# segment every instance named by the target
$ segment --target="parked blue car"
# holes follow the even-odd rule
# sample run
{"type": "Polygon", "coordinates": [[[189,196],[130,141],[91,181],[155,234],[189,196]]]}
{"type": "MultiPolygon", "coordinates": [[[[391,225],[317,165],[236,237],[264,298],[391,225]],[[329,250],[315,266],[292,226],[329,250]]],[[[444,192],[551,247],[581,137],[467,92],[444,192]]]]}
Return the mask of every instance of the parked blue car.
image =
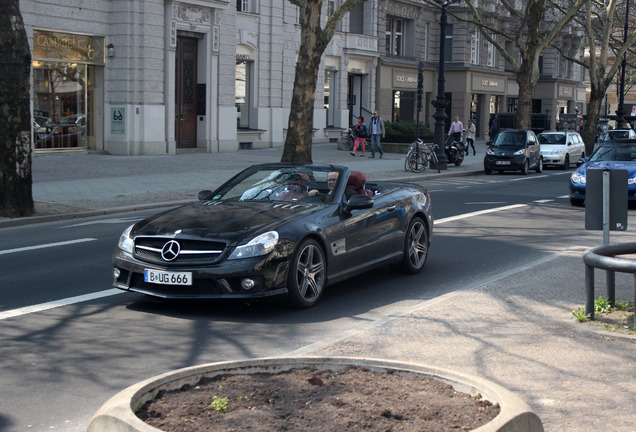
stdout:
{"type": "Polygon", "coordinates": [[[582,158],[579,162],[579,166],[570,178],[570,203],[575,206],[582,206],[585,200],[586,184],[586,174],[589,169],[618,169],[627,170],[628,174],[628,199],[631,201],[636,201],[636,140],[626,140],[618,142],[605,143],[595,151],[589,159],[582,158]]]}

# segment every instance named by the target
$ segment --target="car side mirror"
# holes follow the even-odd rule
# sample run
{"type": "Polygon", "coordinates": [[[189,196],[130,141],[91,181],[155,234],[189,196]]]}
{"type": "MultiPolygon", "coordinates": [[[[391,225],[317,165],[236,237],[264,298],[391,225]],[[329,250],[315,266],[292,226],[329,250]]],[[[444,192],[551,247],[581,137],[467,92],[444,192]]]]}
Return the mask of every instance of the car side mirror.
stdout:
{"type": "Polygon", "coordinates": [[[202,201],[206,201],[211,199],[212,197],[212,191],[210,190],[203,190],[198,193],[198,200],[202,201]]]}
{"type": "Polygon", "coordinates": [[[343,209],[345,212],[349,213],[353,210],[357,210],[373,208],[374,200],[372,197],[364,195],[353,195],[344,206],[343,209]]]}
{"type": "Polygon", "coordinates": [[[577,161],[576,166],[578,167],[582,165],[588,161],[588,159],[586,158],[581,158],[577,161]]]}

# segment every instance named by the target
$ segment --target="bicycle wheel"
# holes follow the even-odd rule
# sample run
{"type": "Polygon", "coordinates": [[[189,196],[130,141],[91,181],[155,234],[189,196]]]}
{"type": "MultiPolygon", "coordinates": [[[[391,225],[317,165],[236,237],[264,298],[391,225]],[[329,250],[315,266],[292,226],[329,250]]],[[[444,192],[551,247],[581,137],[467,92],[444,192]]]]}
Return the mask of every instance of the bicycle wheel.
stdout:
{"type": "Polygon", "coordinates": [[[424,171],[428,166],[428,160],[424,156],[424,154],[420,152],[417,154],[414,152],[408,152],[406,162],[410,171],[418,173],[424,171]]]}
{"type": "Polygon", "coordinates": [[[432,167],[434,165],[437,169],[439,174],[441,172],[437,156],[435,152],[431,152],[430,157],[430,163],[432,167]]]}
{"type": "Polygon", "coordinates": [[[353,142],[348,135],[341,137],[338,142],[338,145],[340,149],[346,151],[350,151],[353,147],[353,142]]]}

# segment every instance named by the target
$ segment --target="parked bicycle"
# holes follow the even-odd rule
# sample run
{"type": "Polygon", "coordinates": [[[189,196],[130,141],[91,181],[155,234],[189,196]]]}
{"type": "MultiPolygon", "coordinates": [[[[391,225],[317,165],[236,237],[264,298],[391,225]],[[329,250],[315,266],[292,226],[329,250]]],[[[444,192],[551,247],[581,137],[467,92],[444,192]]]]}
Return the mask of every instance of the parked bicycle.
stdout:
{"type": "Polygon", "coordinates": [[[429,167],[436,167],[439,173],[441,172],[436,152],[439,147],[435,143],[428,145],[424,144],[420,138],[417,138],[412,144],[412,146],[406,156],[405,161],[405,171],[409,170],[417,173],[422,172],[429,167]]]}
{"type": "MultiPolygon", "coordinates": [[[[343,133],[341,137],[338,142],[338,147],[342,150],[346,151],[350,151],[353,147],[356,137],[355,132],[355,128],[349,127],[347,131],[343,133]]],[[[364,142],[365,147],[365,151],[370,150],[367,139],[365,139],[364,142]]]]}
{"type": "Polygon", "coordinates": [[[338,142],[338,146],[341,150],[350,151],[353,147],[353,145],[355,141],[355,133],[353,129],[352,128],[348,128],[347,132],[343,132],[341,137],[338,142]]]}

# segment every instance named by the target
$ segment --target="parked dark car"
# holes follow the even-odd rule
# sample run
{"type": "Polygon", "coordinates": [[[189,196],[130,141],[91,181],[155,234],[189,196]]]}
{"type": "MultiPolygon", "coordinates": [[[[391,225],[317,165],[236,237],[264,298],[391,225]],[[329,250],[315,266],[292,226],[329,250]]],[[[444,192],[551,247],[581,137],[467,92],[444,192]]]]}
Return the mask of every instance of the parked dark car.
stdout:
{"type": "Polygon", "coordinates": [[[536,136],[532,130],[505,130],[500,131],[495,141],[490,144],[487,150],[484,159],[484,171],[487,175],[495,171],[501,172],[506,171],[520,171],[522,175],[526,175],[530,169],[534,169],[538,173],[542,172],[543,168],[543,163],[539,144],[536,136]]]}
{"type": "Polygon", "coordinates": [[[608,141],[596,150],[591,156],[589,160],[584,158],[580,160],[580,165],[570,177],[569,185],[570,193],[570,201],[573,206],[582,206],[585,200],[586,190],[587,171],[591,169],[616,169],[627,170],[628,174],[628,201],[636,201],[636,139],[628,139],[630,140],[608,141]]]}
{"type": "Polygon", "coordinates": [[[619,142],[625,140],[636,139],[636,131],[629,129],[612,129],[614,130],[609,130],[600,135],[593,149],[594,152],[597,149],[602,145],[606,143],[613,142],[619,142]]]}
{"type": "Polygon", "coordinates": [[[316,304],[327,286],[383,265],[394,264],[405,272],[413,274],[421,271],[427,259],[434,224],[429,193],[425,188],[414,184],[391,182],[367,182],[363,173],[340,166],[312,164],[264,164],[246,169],[215,190],[200,192],[198,202],[171,210],[143,220],[127,228],[122,235],[114,252],[114,287],[164,298],[253,299],[284,295],[291,304],[300,307],[310,307],[316,304]]]}

